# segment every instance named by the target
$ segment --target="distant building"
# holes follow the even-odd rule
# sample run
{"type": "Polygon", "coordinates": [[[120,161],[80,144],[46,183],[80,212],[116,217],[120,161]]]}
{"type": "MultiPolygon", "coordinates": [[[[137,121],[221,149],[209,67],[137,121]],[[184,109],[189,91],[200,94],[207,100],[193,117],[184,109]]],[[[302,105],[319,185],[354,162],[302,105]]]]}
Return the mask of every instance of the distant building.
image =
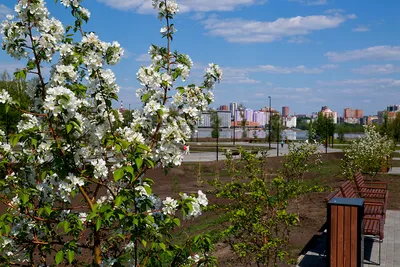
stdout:
{"type": "MultiPolygon", "coordinates": [[[[223,128],[229,128],[231,125],[231,112],[229,111],[223,111],[217,110],[219,111],[216,111],[221,121],[221,123],[220,127],[223,128]]],[[[198,123],[198,127],[201,128],[209,128],[212,126],[211,119],[211,112],[202,112],[198,123]]]]}
{"type": "Polygon", "coordinates": [[[288,116],[286,117],[282,117],[282,122],[285,127],[290,128],[296,128],[297,124],[297,117],[295,116],[288,116]]]}
{"type": "Polygon", "coordinates": [[[231,102],[233,103],[230,103],[229,109],[231,112],[231,116],[234,121],[235,118],[235,113],[237,110],[237,106],[239,105],[235,102],[231,102]]]}
{"type": "Polygon", "coordinates": [[[229,109],[227,105],[221,105],[219,108],[220,111],[228,111],[229,109]]]}
{"type": "Polygon", "coordinates": [[[400,111],[400,105],[397,104],[397,105],[388,106],[387,109],[388,112],[395,112],[400,111]]]}
{"type": "Polygon", "coordinates": [[[321,113],[326,117],[332,117],[333,119],[333,121],[336,125],[338,117],[338,113],[329,109],[327,106],[323,106],[321,109],[320,113],[321,113]]]}
{"type": "Polygon", "coordinates": [[[360,123],[360,119],[363,118],[363,110],[355,109],[356,110],[349,108],[345,108],[344,111],[344,122],[347,123],[356,124],[360,123]]]}
{"type": "Polygon", "coordinates": [[[284,106],[283,108],[282,106],[282,117],[288,117],[289,115],[289,107],[288,106],[284,106]]]}
{"type": "Polygon", "coordinates": [[[253,116],[253,121],[257,123],[260,127],[262,127],[269,123],[269,114],[267,112],[259,111],[254,111],[253,116]]]}

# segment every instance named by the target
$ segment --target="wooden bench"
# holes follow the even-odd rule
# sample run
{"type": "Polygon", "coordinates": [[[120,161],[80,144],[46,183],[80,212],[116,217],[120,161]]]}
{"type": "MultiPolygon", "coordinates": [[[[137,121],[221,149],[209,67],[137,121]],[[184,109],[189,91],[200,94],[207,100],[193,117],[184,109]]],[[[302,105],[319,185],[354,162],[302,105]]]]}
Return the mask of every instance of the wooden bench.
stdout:
{"type": "MultiPolygon", "coordinates": [[[[384,230],[385,218],[387,203],[387,196],[388,192],[384,193],[374,191],[367,194],[363,194],[370,197],[364,201],[364,218],[363,231],[364,235],[369,235],[374,237],[379,243],[379,261],[378,265],[380,265],[381,245],[384,238],[384,230]],[[371,195],[376,197],[371,199],[371,195]],[[384,196],[382,199],[382,194],[384,196]]],[[[349,181],[347,181],[341,184],[340,189],[329,194],[325,199],[326,203],[335,197],[356,198],[360,196],[356,194],[360,192],[355,190],[353,183],[349,181]]],[[[377,188],[380,190],[382,188],[377,188]]]]}
{"type": "Polygon", "coordinates": [[[381,182],[370,181],[366,181],[363,176],[360,172],[357,172],[354,176],[354,180],[358,193],[362,198],[371,199],[376,199],[380,200],[384,202],[384,208],[386,211],[388,201],[388,197],[389,193],[387,183],[381,182]]]}
{"type": "MultiPolygon", "coordinates": [[[[364,214],[367,215],[379,215],[383,216],[383,220],[384,222],[386,211],[386,207],[385,203],[382,202],[384,201],[366,199],[365,201],[364,199],[364,214]]],[[[344,198],[357,198],[360,196],[358,196],[356,191],[352,182],[348,181],[346,181],[340,186],[340,190],[344,198]]]]}

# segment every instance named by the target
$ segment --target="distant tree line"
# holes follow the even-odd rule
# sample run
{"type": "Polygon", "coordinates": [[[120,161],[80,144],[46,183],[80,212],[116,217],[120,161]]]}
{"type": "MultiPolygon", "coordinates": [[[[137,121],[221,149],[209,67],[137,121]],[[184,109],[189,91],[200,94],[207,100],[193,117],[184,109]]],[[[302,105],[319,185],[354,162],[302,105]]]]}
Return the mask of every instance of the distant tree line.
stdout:
{"type": "MultiPolygon", "coordinates": [[[[34,94],[34,88],[37,83],[37,79],[33,79],[29,81],[25,81],[24,79],[12,77],[6,70],[0,75],[0,89],[5,90],[10,94],[14,101],[18,102],[20,106],[19,109],[22,110],[29,110],[32,103],[31,103],[27,94],[28,86],[34,94]]],[[[5,132],[7,136],[17,131],[17,125],[21,118],[22,112],[15,109],[10,108],[4,104],[0,104],[0,129],[5,132]]]]}

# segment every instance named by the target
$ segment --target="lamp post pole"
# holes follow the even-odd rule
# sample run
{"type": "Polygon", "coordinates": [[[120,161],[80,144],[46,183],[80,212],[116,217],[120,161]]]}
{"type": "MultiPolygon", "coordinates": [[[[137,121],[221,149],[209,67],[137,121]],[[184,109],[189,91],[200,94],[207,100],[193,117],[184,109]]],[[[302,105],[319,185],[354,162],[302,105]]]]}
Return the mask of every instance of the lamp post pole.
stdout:
{"type": "Polygon", "coordinates": [[[280,136],[279,132],[280,124],[280,119],[278,114],[277,130],[277,158],[279,155],[279,144],[280,136]]]}
{"type": "Polygon", "coordinates": [[[326,151],[326,155],[328,152],[327,153],[328,147],[328,120],[325,116],[326,124],[326,138],[325,143],[326,151]]]}
{"type": "Polygon", "coordinates": [[[236,108],[234,108],[234,112],[233,123],[233,144],[235,147],[235,131],[236,125],[235,121],[236,117],[236,108]]]}
{"type": "Polygon", "coordinates": [[[271,96],[268,96],[269,100],[269,114],[270,112],[269,121],[269,135],[268,139],[269,143],[269,150],[271,150],[271,124],[272,118],[271,113],[272,115],[271,108],[271,96]]]}
{"type": "Polygon", "coordinates": [[[216,150],[216,159],[218,163],[219,157],[218,159],[219,145],[219,128],[217,134],[216,150]]]}

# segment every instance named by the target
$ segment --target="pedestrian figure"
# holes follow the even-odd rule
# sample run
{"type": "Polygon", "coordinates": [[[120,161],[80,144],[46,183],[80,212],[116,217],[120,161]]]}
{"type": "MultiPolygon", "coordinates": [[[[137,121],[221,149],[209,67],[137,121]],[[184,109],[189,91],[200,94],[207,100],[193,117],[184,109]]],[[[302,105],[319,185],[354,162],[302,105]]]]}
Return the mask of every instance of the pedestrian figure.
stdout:
{"type": "Polygon", "coordinates": [[[187,153],[187,146],[186,143],[183,147],[184,153],[182,154],[186,155],[187,153]]]}
{"type": "Polygon", "coordinates": [[[190,147],[188,144],[186,147],[186,154],[189,155],[190,155],[190,147]]]}
{"type": "Polygon", "coordinates": [[[284,141],[282,139],[281,144],[282,149],[284,145],[284,141]]]}

